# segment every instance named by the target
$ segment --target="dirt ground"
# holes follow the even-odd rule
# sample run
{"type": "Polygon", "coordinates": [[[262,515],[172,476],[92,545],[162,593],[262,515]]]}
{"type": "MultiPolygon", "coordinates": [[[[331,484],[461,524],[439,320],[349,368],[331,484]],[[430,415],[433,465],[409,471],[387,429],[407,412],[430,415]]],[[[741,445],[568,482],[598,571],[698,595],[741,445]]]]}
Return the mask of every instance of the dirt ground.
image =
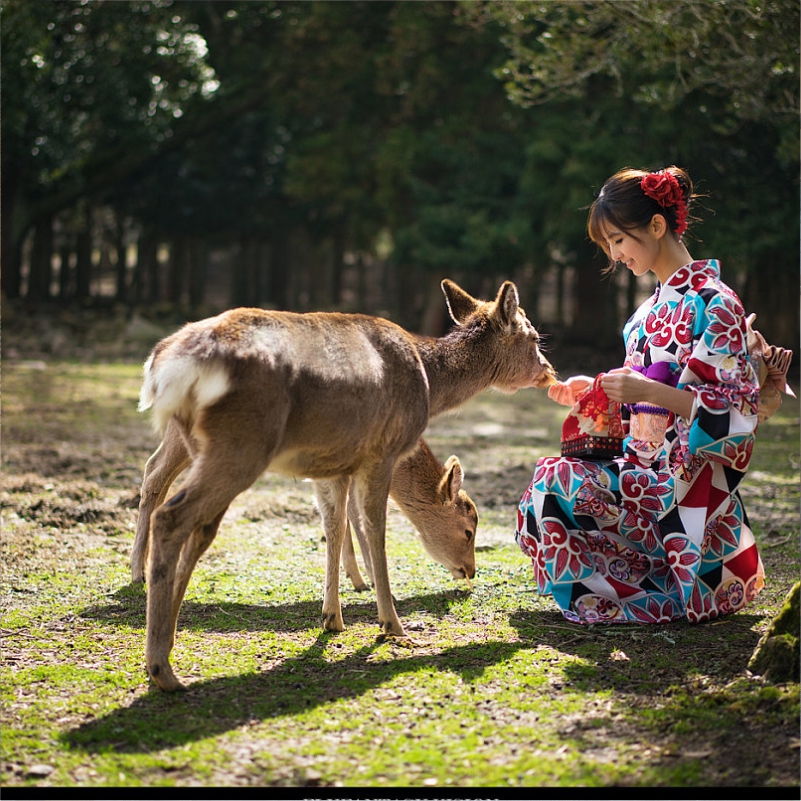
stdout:
{"type": "MultiPolygon", "coordinates": [[[[144,358],[151,343],[174,326],[159,327],[146,321],[104,315],[40,317],[3,313],[3,371],[6,385],[21,380],[33,388],[32,397],[19,406],[16,394],[3,395],[2,485],[0,507],[6,521],[27,523],[15,527],[14,542],[2,544],[2,583],[10,593],[25,592],[25,573],[35,569],[83,570],[92,556],[93,544],[111,542],[127,562],[143,465],[157,443],[145,420],[133,411],[131,399],[138,393],[139,371],[124,370],[112,390],[98,380],[97,361],[137,363],[144,358]],[[69,360],[71,373],[84,371],[80,384],[65,379],[63,366],[69,360]],[[53,549],[42,548],[42,536],[53,539],[53,549]],[[42,531],[60,531],[60,541],[42,531]]],[[[556,409],[553,420],[533,420],[525,405],[505,405],[503,414],[485,412],[479,399],[465,414],[442,418],[431,432],[432,445],[442,459],[453,452],[463,457],[470,494],[487,522],[508,518],[531,477],[533,449],[550,447],[561,412],[556,409]]],[[[743,494],[750,518],[765,524],[766,558],[785,571],[797,573],[797,550],[784,547],[798,538],[798,488],[756,482],[745,486],[743,494]]],[[[238,500],[251,520],[274,518],[307,524],[317,519],[307,486],[286,482],[266,496],[243,496],[238,500]]],[[[780,785],[798,784],[798,739],[788,747],[786,731],[764,730],[759,745],[780,785]]],[[[571,364],[557,364],[563,373],[575,367],[583,372],[604,367],[595,357],[573,352],[571,364]]],[[[511,532],[497,525],[484,525],[482,545],[490,546],[492,537],[510,538],[511,532]]],[[[732,767],[738,758],[732,752],[732,767]]]]}
{"type": "MultiPolygon", "coordinates": [[[[176,328],[179,319],[165,313],[157,322],[111,310],[31,313],[4,305],[2,329],[2,361],[7,377],[11,371],[28,373],[28,380],[41,386],[40,400],[18,410],[7,396],[3,398],[3,499],[13,493],[16,509],[6,509],[6,514],[21,514],[41,527],[80,528],[84,536],[107,536],[133,529],[143,465],[158,442],[141,415],[132,414],[132,399],[138,395],[139,376],[121,378],[117,390],[99,395],[90,369],[80,397],[70,383],[68,405],[55,405],[52,392],[58,392],[59,376],[50,366],[53,362],[91,365],[100,362],[142,363],[153,343],[176,328]]],[[[555,405],[552,419],[534,422],[526,403],[503,406],[503,420],[480,398],[470,404],[468,422],[463,411],[439,419],[428,433],[442,459],[451,452],[462,455],[471,497],[486,514],[514,509],[532,474],[532,446],[554,447],[553,432],[559,430],[562,411],[555,405]]],[[[788,501],[787,488],[748,481],[741,490],[750,518],[767,521],[770,545],[798,535],[797,486],[788,501]]],[[[554,362],[561,375],[606,369],[617,354],[596,353],[584,348],[562,351],[554,362]]],[[[297,493],[300,498],[275,512],[281,515],[312,515],[305,486],[297,493]]],[[[798,452],[790,455],[800,469],[798,452]]],[[[785,409],[797,403],[789,398],[785,409]]]]}

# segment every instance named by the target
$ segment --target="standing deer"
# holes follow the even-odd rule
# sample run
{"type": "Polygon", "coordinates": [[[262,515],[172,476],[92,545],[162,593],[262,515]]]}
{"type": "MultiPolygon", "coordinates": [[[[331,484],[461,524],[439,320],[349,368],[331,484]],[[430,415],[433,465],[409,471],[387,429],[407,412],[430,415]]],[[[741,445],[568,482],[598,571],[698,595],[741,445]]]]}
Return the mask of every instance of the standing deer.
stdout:
{"type": "Polygon", "coordinates": [[[344,630],[339,593],[340,556],[347,526],[349,493],[353,493],[369,544],[380,626],[386,635],[406,636],[392,600],[385,550],[386,506],[395,462],[413,449],[431,417],[459,405],[490,386],[509,393],[525,387],[547,387],[555,381],[553,368],[540,352],[538,334],[519,305],[518,291],[512,282],[504,282],[493,302],[478,301],[448,279],[441,283],[455,328],[441,339],[416,336],[385,319],[355,314],[280,312],[240,308],[186,326],[157,344],[146,363],[139,409],[152,408],[156,427],[162,432],[173,419],[193,459],[183,488],[152,512],[147,583],[146,665],[150,676],[163,691],[182,688],[170,664],[178,614],[193,568],[212,542],[228,505],[266,470],[312,479],[326,537],[326,573],[322,623],[325,630],[344,630]]]}
{"type": "MultiPolygon", "coordinates": [[[[457,457],[451,456],[443,466],[421,437],[414,451],[399,459],[394,468],[389,493],[418,531],[425,549],[435,560],[450,570],[455,578],[469,578],[475,574],[475,533],[479,517],[475,505],[462,488],[462,467],[457,457]]],[[[167,425],[162,442],[146,464],[141,489],[137,530],[130,558],[132,581],[139,584],[145,580],[145,569],[152,512],[165,501],[171,484],[193,462],[177,421],[173,417],[167,425]]],[[[349,531],[343,542],[343,566],[355,589],[362,591],[369,589],[359,570],[349,531]]],[[[351,492],[348,505],[349,521],[356,532],[367,570],[372,580],[372,563],[355,496],[351,492]]],[[[197,452],[199,444],[193,443],[192,452],[197,452]]]]}
{"type": "MultiPolygon", "coordinates": [[[[475,534],[478,522],[478,514],[474,503],[462,488],[463,474],[461,464],[456,456],[450,456],[443,466],[434,455],[422,437],[413,451],[396,462],[393,472],[389,494],[418,532],[426,552],[436,561],[448,569],[455,578],[471,579],[475,573],[475,534]]],[[[373,580],[372,559],[355,496],[351,492],[348,503],[348,517],[350,525],[356,533],[368,575],[373,580]]],[[[342,555],[343,566],[355,589],[361,591],[369,589],[359,570],[349,530],[344,539],[342,555]]]]}

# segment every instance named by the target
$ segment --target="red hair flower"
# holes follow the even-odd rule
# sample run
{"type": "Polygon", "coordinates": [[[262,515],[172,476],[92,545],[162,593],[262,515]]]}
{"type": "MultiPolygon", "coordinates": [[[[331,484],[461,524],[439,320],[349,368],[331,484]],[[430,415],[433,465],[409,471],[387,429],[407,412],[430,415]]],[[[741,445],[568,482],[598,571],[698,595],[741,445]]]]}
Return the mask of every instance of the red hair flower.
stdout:
{"type": "Polygon", "coordinates": [[[664,209],[676,207],[676,225],[675,232],[679,237],[687,230],[687,208],[683,193],[677,179],[671,172],[663,171],[654,173],[650,173],[644,176],[641,181],[641,187],[645,195],[653,199],[664,209]]]}

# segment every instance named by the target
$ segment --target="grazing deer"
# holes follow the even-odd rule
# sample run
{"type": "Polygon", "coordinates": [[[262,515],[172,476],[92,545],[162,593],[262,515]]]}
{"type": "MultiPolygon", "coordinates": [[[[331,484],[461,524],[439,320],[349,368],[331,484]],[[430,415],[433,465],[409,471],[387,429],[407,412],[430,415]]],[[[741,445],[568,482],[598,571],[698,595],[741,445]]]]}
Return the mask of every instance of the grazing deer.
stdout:
{"type": "Polygon", "coordinates": [[[230,502],[267,470],[312,479],[326,537],[326,573],[322,623],[325,630],[341,631],[344,627],[339,596],[340,557],[347,526],[349,493],[354,496],[369,544],[380,626],[387,635],[406,636],[394,606],[388,576],[385,548],[386,507],[395,462],[413,449],[431,417],[460,405],[487,387],[512,392],[525,387],[547,387],[555,381],[553,368],[540,352],[538,334],[521,309],[515,284],[505,281],[493,302],[478,301],[448,279],[441,283],[455,328],[441,339],[416,336],[385,319],[355,314],[278,312],[239,308],[186,326],[157,344],[146,363],[139,410],[153,409],[155,426],[162,432],[173,419],[192,459],[183,488],[152,512],[147,586],[146,663],[149,675],[163,691],[182,688],[169,663],[179,610],[193,569],[214,538],[230,502]]]}
{"type": "MultiPolygon", "coordinates": [[[[461,464],[456,456],[450,456],[444,466],[434,455],[422,437],[416,449],[396,462],[393,472],[389,493],[418,532],[426,552],[436,561],[448,569],[455,578],[471,579],[475,573],[475,534],[478,522],[478,514],[474,503],[462,488],[463,476],[461,464]]],[[[350,525],[356,533],[366,570],[373,582],[372,559],[355,495],[350,494],[348,504],[348,517],[350,525]]],[[[369,589],[359,570],[349,530],[344,539],[342,554],[343,566],[355,589],[361,591],[369,589]]]]}
{"type": "MultiPolygon", "coordinates": [[[[455,578],[469,578],[475,575],[475,533],[479,517],[475,505],[462,488],[462,467],[457,457],[451,456],[443,466],[421,437],[416,449],[395,464],[389,493],[418,531],[422,542],[429,555],[449,570],[455,578]]],[[[151,515],[154,510],[163,503],[173,482],[193,462],[177,422],[172,418],[167,425],[162,442],[147,463],[142,483],[137,530],[130,558],[132,581],[137,584],[144,581],[151,515]]],[[[344,540],[342,556],[343,566],[355,589],[361,591],[369,589],[359,570],[349,531],[344,540]]],[[[372,581],[372,563],[355,496],[351,493],[348,506],[349,520],[357,534],[366,568],[372,581]]]]}

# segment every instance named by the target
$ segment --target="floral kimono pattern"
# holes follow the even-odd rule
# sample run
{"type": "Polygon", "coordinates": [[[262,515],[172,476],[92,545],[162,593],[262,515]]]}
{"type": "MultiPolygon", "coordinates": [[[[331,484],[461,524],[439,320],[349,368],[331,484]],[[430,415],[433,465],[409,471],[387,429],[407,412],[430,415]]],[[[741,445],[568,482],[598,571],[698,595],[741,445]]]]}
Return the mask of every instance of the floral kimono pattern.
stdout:
{"type": "Polygon", "coordinates": [[[738,610],[754,598],[764,584],[764,571],[738,490],[749,466],[757,423],[758,381],[747,354],[745,313],[737,296],[721,280],[718,260],[694,262],[680,269],[637,310],[624,328],[625,366],[666,377],[661,379],[693,393],[694,403],[689,420],[661,409],[661,429],[643,406],[623,407],[624,457],[592,462],[572,457],[549,457],[538,460],[532,480],[519,505],[515,540],[532,561],[538,593],[552,595],[566,619],[580,623],[613,622],[663,623],[681,618],[700,623],[738,610]],[[657,436],[656,442],[633,436],[657,436]]]}

